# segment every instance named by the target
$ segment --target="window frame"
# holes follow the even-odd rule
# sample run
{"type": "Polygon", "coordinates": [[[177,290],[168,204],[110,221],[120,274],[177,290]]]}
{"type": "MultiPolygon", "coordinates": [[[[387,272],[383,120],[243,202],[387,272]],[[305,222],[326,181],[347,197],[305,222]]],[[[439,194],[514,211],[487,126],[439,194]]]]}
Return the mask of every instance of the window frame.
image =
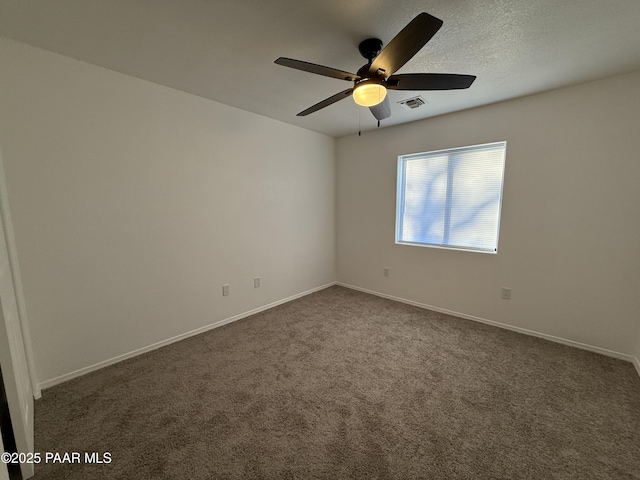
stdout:
{"type": "MultiPolygon", "coordinates": [[[[492,254],[497,254],[498,250],[501,218],[504,186],[504,174],[506,163],[506,155],[507,141],[497,141],[487,143],[460,147],[456,147],[423,152],[399,155],[397,159],[396,202],[395,243],[399,245],[405,245],[450,250],[492,254]],[[496,226],[495,249],[458,245],[451,245],[447,243],[437,243],[415,242],[401,240],[403,228],[403,217],[404,209],[401,211],[405,204],[406,166],[406,160],[417,159],[425,156],[434,157],[443,155],[460,154],[466,151],[473,151],[485,149],[494,146],[502,146],[503,152],[500,187],[498,197],[497,219],[496,226]]],[[[445,212],[445,223],[451,216],[451,197],[447,188],[445,212]]],[[[451,181],[450,162],[447,161],[447,182],[448,188],[451,181]]],[[[448,231],[443,235],[449,235],[448,231]]]]}

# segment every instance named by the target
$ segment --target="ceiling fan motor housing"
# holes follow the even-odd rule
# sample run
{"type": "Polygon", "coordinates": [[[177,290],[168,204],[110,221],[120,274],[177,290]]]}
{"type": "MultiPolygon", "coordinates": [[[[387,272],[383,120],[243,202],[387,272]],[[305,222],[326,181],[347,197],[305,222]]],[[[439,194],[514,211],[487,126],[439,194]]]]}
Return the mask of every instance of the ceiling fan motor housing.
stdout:
{"type": "Polygon", "coordinates": [[[369,63],[379,54],[382,49],[383,43],[380,39],[374,38],[370,38],[362,41],[359,45],[359,50],[362,56],[367,59],[369,63]]]}
{"type": "Polygon", "coordinates": [[[386,78],[384,70],[377,72],[377,74],[372,74],[369,70],[373,61],[380,53],[382,49],[383,43],[380,39],[374,38],[370,38],[361,42],[358,47],[361,55],[367,59],[368,63],[364,65],[358,70],[357,75],[363,79],[379,78],[382,82],[386,78]]]}

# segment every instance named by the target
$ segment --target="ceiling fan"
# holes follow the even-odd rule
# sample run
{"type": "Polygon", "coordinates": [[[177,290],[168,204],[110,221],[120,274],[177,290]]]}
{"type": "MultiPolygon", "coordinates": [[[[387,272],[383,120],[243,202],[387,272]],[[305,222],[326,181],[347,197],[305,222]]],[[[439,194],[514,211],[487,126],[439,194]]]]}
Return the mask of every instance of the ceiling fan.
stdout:
{"type": "Polygon", "coordinates": [[[415,91],[465,89],[470,87],[476,77],[472,75],[429,73],[393,74],[415,55],[435,34],[443,24],[442,20],[423,12],[418,15],[407,25],[383,48],[383,42],[376,38],[369,38],[359,43],[359,52],[369,62],[358,70],[356,74],[320,65],[293,59],[281,57],[275,60],[276,64],[307,72],[353,82],[354,86],[330,97],[297,114],[297,116],[306,116],[351,95],[357,104],[368,107],[378,121],[390,117],[391,111],[387,90],[406,90],[415,91]]]}

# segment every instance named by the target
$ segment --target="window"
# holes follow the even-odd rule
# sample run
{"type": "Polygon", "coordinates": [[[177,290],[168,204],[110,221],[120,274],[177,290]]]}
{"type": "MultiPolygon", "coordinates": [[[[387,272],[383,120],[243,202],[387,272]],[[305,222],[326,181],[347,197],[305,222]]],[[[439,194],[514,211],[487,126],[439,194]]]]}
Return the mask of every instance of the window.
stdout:
{"type": "Polygon", "coordinates": [[[488,144],[398,156],[396,229],[396,243],[492,253],[497,253],[506,141],[488,144]]]}

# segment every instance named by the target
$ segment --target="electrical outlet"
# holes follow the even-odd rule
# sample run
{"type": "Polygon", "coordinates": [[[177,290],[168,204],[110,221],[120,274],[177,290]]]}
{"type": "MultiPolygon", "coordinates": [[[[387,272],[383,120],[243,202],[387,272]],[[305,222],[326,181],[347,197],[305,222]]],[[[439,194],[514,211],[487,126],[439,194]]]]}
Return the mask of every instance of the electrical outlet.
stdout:
{"type": "Polygon", "coordinates": [[[502,290],[502,299],[509,300],[511,299],[511,288],[503,287],[502,290]]]}
{"type": "Polygon", "coordinates": [[[228,284],[226,284],[222,286],[222,292],[223,296],[228,296],[230,291],[230,285],[228,284]]]}
{"type": "Polygon", "coordinates": [[[260,286],[260,277],[255,277],[254,280],[254,288],[259,288],[260,286]]]}
{"type": "Polygon", "coordinates": [[[389,275],[390,269],[386,267],[383,270],[383,276],[388,277],[389,275]]]}

